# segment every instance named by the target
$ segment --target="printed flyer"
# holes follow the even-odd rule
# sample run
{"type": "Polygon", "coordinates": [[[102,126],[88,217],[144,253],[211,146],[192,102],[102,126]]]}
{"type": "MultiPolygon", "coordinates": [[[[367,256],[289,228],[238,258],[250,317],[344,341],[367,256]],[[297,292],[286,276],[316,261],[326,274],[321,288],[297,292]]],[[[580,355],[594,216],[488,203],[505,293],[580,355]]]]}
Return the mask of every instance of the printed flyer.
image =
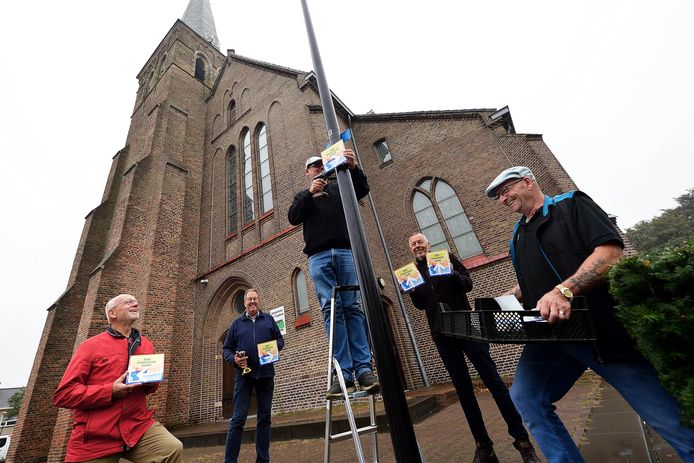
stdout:
{"type": "Polygon", "coordinates": [[[394,271],[395,276],[403,291],[408,291],[424,283],[424,279],[414,263],[410,263],[394,271]]]}
{"type": "Polygon", "coordinates": [[[130,356],[128,368],[128,373],[126,377],[126,384],[145,383],[161,382],[164,378],[164,362],[165,354],[145,354],[141,355],[134,355],[130,356]]]}
{"type": "Polygon", "coordinates": [[[324,172],[328,172],[332,170],[338,166],[347,162],[347,159],[344,155],[345,147],[343,139],[338,141],[338,142],[329,147],[325,150],[321,152],[321,157],[323,161],[324,168],[324,172]]]}
{"type": "Polygon", "coordinates": [[[287,333],[286,327],[285,310],[285,306],[280,306],[280,307],[270,310],[270,314],[274,319],[277,324],[280,331],[283,336],[287,333]]]}
{"type": "Polygon", "coordinates": [[[437,276],[451,274],[452,272],[449,255],[447,250],[443,250],[441,251],[431,252],[427,254],[427,264],[430,276],[437,276]]]}
{"type": "Polygon", "coordinates": [[[279,351],[276,339],[268,342],[261,343],[257,344],[260,366],[276,362],[279,360],[279,351]]]}

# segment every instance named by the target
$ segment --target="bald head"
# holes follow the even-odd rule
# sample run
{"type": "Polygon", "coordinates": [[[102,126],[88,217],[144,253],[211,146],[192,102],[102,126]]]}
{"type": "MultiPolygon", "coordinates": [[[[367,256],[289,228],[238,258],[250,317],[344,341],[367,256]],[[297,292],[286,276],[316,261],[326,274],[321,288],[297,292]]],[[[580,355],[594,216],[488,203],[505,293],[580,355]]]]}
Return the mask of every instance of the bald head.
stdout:
{"type": "MultiPolygon", "coordinates": [[[[105,307],[105,313],[107,321],[110,323],[117,317],[117,309],[121,308],[130,307],[135,307],[139,308],[138,302],[134,296],[127,294],[121,294],[108,301],[105,307]]],[[[139,310],[138,313],[139,316],[139,310]]]]}

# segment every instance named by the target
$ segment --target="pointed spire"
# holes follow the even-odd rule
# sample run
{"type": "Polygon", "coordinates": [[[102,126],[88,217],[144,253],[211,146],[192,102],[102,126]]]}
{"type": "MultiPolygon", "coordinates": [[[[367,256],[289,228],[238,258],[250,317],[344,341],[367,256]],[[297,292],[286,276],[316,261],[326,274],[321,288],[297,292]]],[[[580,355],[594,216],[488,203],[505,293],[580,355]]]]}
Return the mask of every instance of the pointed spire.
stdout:
{"type": "Polygon", "coordinates": [[[219,49],[219,42],[216,31],[215,24],[210,5],[209,0],[190,0],[182,19],[182,21],[216,48],[219,49]]]}

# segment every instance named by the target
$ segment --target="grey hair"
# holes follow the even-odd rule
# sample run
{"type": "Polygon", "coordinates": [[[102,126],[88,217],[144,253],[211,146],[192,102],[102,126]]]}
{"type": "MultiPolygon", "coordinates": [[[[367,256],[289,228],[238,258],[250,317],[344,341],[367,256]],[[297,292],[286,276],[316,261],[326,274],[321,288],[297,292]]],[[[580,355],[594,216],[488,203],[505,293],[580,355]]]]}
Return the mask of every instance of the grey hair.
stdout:
{"type": "Polygon", "coordinates": [[[109,315],[109,310],[113,308],[118,305],[118,301],[116,300],[122,295],[118,295],[107,302],[105,309],[106,320],[110,322],[109,315]]]}
{"type": "Polygon", "coordinates": [[[422,235],[427,243],[429,243],[429,241],[426,235],[421,232],[415,232],[411,234],[410,234],[408,238],[408,240],[416,235],[422,235]]]}

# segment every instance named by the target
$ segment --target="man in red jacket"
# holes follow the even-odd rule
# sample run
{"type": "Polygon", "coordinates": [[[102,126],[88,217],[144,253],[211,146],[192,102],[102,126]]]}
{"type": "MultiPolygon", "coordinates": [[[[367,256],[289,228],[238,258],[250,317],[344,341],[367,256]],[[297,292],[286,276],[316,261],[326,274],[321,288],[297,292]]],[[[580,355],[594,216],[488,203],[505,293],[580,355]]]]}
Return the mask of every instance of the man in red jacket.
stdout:
{"type": "Polygon", "coordinates": [[[155,353],[151,340],[143,336],[132,326],[139,318],[139,304],[135,297],[123,293],[107,302],[105,310],[109,326],[104,332],[88,339],[79,346],[72,358],[54,395],[54,404],[59,407],[73,409],[73,428],[67,448],[66,462],[90,462],[117,463],[121,457],[133,462],[158,462],[177,463],[181,461],[182,445],[165,427],[152,418],[153,412],[147,409],[146,395],[155,392],[159,384],[124,384],[130,355],[155,353]]]}

